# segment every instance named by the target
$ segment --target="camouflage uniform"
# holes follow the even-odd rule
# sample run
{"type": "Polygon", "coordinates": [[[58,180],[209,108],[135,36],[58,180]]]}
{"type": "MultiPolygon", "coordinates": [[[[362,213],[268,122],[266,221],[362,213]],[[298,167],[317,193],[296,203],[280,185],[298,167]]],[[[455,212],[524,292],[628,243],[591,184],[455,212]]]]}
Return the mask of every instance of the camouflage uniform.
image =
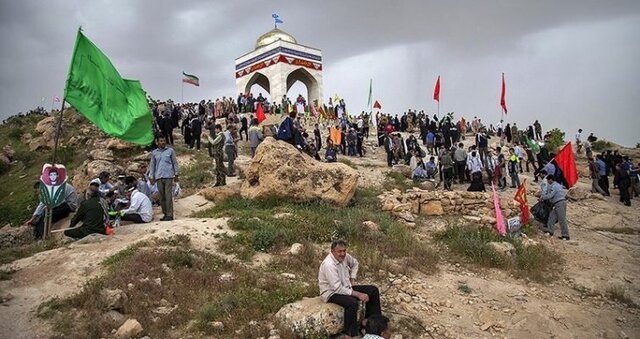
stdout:
{"type": "Polygon", "coordinates": [[[224,156],[224,136],[222,132],[219,132],[215,137],[212,143],[212,153],[215,163],[215,171],[216,181],[215,186],[222,186],[226,185],[226,171],[223,160],[224,156]]]}

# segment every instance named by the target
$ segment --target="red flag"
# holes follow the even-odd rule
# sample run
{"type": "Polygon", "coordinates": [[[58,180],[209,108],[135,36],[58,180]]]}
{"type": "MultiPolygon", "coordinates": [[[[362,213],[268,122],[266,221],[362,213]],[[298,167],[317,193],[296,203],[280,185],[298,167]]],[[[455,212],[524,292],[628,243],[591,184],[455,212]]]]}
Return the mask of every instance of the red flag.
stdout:
{"type": "Polygon", "coordinates": [[[554,160],[563,177],[568,188],[572,187],[578,181],[578,177],[576,163],[571,143],[569,142],[564,146],[558,154],[554,158],[554,160]]]}
{"type": "Polygon", "coordinates": [[[500,104],[503,109],[504,113],[507,114],[506,96],[506,86],[504,77],[504,73],[502,73],[502,88],[501,95],[500,104]]]}
{"type": "Polygon", "coordinates": [[[525,178],[518,188],[514,200],[519,203],[521,212],[521,224],[526,225],[529,220],[529,212],[528,203],[526,195],[527,194],[526,189],[526,180],[525,178]]]}
{"type": "Polygon", "coordinates": [[[380,103],[376,100],[373,106],[373,108],[380,109],[381,109],[381,107],[380,103]]]}
{"type": "Polygon", "coordinates": [[[260,102],[257,106],[256,115],[256,117],[258,121],[258,123],[260,123],[266,119],[266,117],[263,110],[262,105],[260,102]]]}
{"type": "Polygon", "coordinates": [[[439,102],[440,86],[440,76],[438,76],[437,81],[435,85],[433,97],[434,100],[439,102]]]}

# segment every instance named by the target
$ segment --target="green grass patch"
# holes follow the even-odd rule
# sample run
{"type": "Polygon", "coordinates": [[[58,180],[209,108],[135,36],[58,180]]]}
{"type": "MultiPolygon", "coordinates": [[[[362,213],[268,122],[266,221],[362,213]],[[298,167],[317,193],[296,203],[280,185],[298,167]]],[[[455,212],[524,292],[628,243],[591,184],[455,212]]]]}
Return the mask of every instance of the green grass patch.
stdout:
{"type": "Polygon", "coordinates": [[[612,143],[606,140],[598,140],[592,143],[592,149],[595,151],[602,151],[610,149],[615,146],[612,143]]]}
{"type": "MultiPolygon", "coordinates": [[[[28,146],[20,141],[23,133],[29,133],[35,138],[39,136],[35,129],[37,123],[46,117],[37,114],[18,118],[14,118],[8,123],[0,126],[0,135],[8,135],[3,144],[11,146],[15,152],[14,160],[18,161],[6,168],[0,168],[0,196],[4,197],[0,201],[0,226],[8,223],[15,226],[20,224],[29,219],[37,203],[37,193],[32,189],[34,182],[38,180],[43,164],[51,161],[52,151],[48,150],[31,151],[28,146]]],[[[78,124],[65,123],[64,128],[64,133],[61,139],[62,143],[58,150],[56,162],[64,164],[69,171],[80,166],[86,158],[85,153],[76,147],[65,146],[64,142],[74,135],[79,128],[78,124]]],[[[78,114],[73,111],[65,112],[65,121],[69,121],[71,114],[78,114]]]]}
{"type": "Polygon", "coordinates": [[[296,281],[290,281],[280,276],[282,267],[269,267],[268,271],[253,269],[223,259],[213,254],[192,248],[185,237],[176,236],[168,239],[150,240],[143,246],[136,249],[129,248],[115,255],[115,259],[107,260],[111,268],[102,276],[88,281],[76,295],[63,299],[52,299],[39,306],[37,315],[53,324],[56,338],[90,338],[109,337],[113,326],[103,315],[107,308],[99,293],[105,289],[120,289],[126,293],[127,297],[119,311],[129,317],[137,319],[143,326],[146,334],[154,338],[163,338],[170,332],[181,337],[253,338],[269,336],[270,329],[267,325],[276,311],[286,304],[305,297],[317,295],[317,286],[296,281]],[[178,305],[171,313],[163,315],[153,311],[162,305],[178,305]],[[215,329],[210,324],[215,321],[224,322],[224,329],[215,329]],[[246,326],[250,321],[257,321],[257,326],[246,326]],[[231,276],[230,281],[223,280],[221,276],[231,276]],[[156,278],[161,278],[161,285],[155,282],[156,278]]]}
{"type": "Polygon", "coordinates": [[[358,166],[352,161],[348,158],[344,157],[340,157],[339,159],[338,157],[338,162],[345,164],[350,167],[354,169],[358,169],[358,166]]]}
{"type": "Polygon", "coordinates": [[[388,191],[394,189],[398,189],[402,191],[406,191],[408,189],[415,187],[420,187],[419,183],[417,183],[412,180],[407,178],[402,174],[397,172],[390,171],[386,173],[385,181],[383,183],[383,188],[388,191]]]}
{"type": "Polygon", "coordinates": [[[240,259],[248,260],[255,251],[276,253],[297,242],[327,243],[337,238],[344,238],[350,243],[352,251],[361,256],[361,261],[368,262],[372,272],[388,268],[389,260],[399,260],[410,267],[430,274],[436,270],[437,254],[431,248],[416,239],[410,230],[387,213],[380,210],[377,198],[378,191],[369,189],[358,189],[351,205],[346,208],[341,208],[322,202],[295,203],[281,198],[273,197],[249,200],[238,197],[233,197],[219,203],[213,208],[196,213],[195,217],[207,217],[211,218],[230,217],[229,224],[231,229],[238,231],[237,235],[223,239],[221,248],[227,253],[237,255],[240,259]],[[363,221],[371,221],[379,225],[380,232],[372,232],[363,226],[363,221]]]}
{"type": "Polygon", "coordinates": [[[474,264],[484,267],[503,269],[512,273],[519,278],[524,278],[540,282],[544,282],[554,279],[560,267],[563,262],[558,254],[541,244],[536,245],[524,246],[519,240],[501,237],[492,230],[485,228],[476,228],[461,226],[454,226],[435,234],[435,239],[440,242],[446,244],[450,251],[474,264]],[[496,252],[487,244],[491,242],[509,242],[515,247],[515,253],[513,258],[509,258],[496,252]]]}

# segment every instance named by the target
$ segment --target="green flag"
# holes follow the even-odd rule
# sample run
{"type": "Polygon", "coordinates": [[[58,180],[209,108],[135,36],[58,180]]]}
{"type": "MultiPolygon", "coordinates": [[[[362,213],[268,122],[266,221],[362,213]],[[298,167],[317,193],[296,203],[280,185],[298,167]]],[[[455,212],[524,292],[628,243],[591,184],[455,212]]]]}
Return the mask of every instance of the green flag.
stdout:
{"type": "Polygon", "coordinates": [[[151,144],[153,140],[153,118],[143,90],[139,81],[123,79],[111,62],[91,41],[78,31],[77,38],[65,89],[65,100],[107,134],[117,138],[141,145],[151,144]]]}
{"type": "Polygon", "coordinates": [[[367,106],[370,107],[372,102],[372,79],[370,79],[370,84],[369,91],[368,102],[367,106]]]}

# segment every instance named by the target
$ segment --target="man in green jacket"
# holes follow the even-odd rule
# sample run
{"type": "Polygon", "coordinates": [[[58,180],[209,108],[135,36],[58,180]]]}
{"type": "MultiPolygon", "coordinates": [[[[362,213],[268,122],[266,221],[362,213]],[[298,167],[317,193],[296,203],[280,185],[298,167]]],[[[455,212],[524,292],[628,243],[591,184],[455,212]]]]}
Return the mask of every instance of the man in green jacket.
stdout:
{"type": "Polygon", "coordinates": [[[88,199],[83,202],[76,213],[73,217],[70,223],[70,227],[75,227],[79,222],[83,222],[80,227],[69,229],[63,232],[67,236],[76,239],[81,239],[88,235],[95,233],[106,234],[105,226],[105,222],[107,219],[107,214],[106,203],[101,201],[99,190],[93,189],[89,189],[87,195],[88,199]]]}

